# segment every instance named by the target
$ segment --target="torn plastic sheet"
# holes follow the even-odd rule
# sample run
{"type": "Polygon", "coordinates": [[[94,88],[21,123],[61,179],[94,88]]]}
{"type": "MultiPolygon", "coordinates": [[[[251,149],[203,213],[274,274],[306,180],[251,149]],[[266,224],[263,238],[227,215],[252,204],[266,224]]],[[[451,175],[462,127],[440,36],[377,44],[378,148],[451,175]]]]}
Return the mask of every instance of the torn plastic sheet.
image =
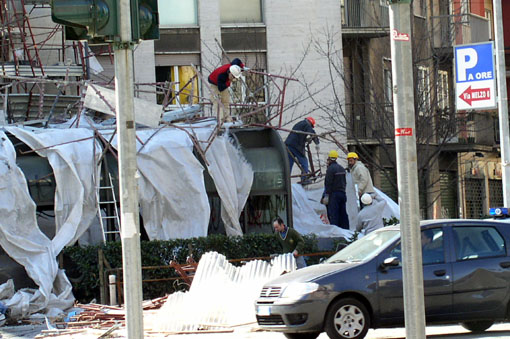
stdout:
{"type": "Polygon", "coordinates": [[[162,308],[144,319],[145,327],[150,328],[154,331],[194,331],[200,328],[217,329],[236,325],[256,322],[254,303],[258,296],[264,283],[285,273],[296,269],[296,261],[291,253],[284,254],[272,259],[270,263],[260,260],[253,260],[239,267],[234,266],[222,255],[215,252],[207,252],[201,257],[189,292],[177,292],[170,295],[162,308]]]}
{"type": "Polygon", "coordinates": [[[52,168],[56,183],[55,202],[55,212],[56,234],[52,241],[56,254],[60,253],[64,246],[72,244],[85,232],[96,217],[97,213],[95,178],[99,178],[99,170],[96,164],[101,154],[102,149],[94,138],[94,132],[88,129],[80,128],[53,130],[55,129],[23,129],[16,127],[6,127],[7,131],[26,144],[33,150],[37,150],[37,154],[47,158],[52,168]]]}
{"type": "Polygon", "coordinates": [[[39,286],[38,290],[31,289],[21,290],[15,293],[12,280],[0,286],[0,295],[4,303],[11,308],[11,317],[18,318],[50,308],[64,309],[71,306],[74,301],[71,291],[72,287],[62,271],[58,269],[56,258],[57,254],[53,242],[44,235],[37,226],[36,215],[36,206],[29,194],[26,180],[24,174],[16,164],[15,151],[13,145],[4,133],[0,131],[0,216],[0,244],[7,254],[23,266],[32,280],[39,286]]]}
{"type": "MultiPolygon", "coordinates": [[[[185,131],[169,128],[158,129],[137,130],[137,136],[144,144],[143,146],[137,141],[137,164],[140,175],[138,192],[140,205],[140,213],[143,218],[145,229],[150,240],[166,240],[180,238],[188,238],[206,236],[209,221],[210,209],[204,182],[203,167],[193,154],[193,143],[185,131]]],[[[108,141],[112,132],[113,131],[101,131],[108,141]]],[[[112,142],[112,146],[117,148],[118,143],[117,135],[112,142]]]]}
{"type": "MultiPolygon", "coordinates": [[[[218,136],[215,138],[205,155],[208,163],[208,171],[215,184],[216,189],[221,200],[221,217],[224,224],[227,235],[243,235],[239,219],[250,192],[253,181],[254,173],[252,168],[243,155],[239,147],[233,144],[227,127],[224,135],[218,136]]],[[[187,130],[197,138],[202,145],[203,148],[208,147],[204,140],[209,140],[216,127],[216,119],[192,125],[185,125],[187,130]]]]}
{"type": "Polygon", "coordinates": [[[244,157],[239,148],[233,145],[228,136],[217,136],[206,154],[207,161],[209,162],[208,170],[214,182],[219,195],[221,199],[221,215],[227,235],[234,236],[243,234],[239,220],[242,211],[249,195],[253,181],[254,173],[251,166],[244,157]]]}
{"type": "Polygon", "coordinates": [[[324,224],[318,214],[314,210],[310,203],[306,192],[300,184],[292,184],[292,196],[293,218],[293,226],[301,235],[310,234],[314,234],[318,237],[343,237],[348,239],[353,235],[352,231],[344,229],[328,224],[324,224]]]}
{"type": "MultiPolygon", "coordinates": [[[[193,144],[188,134],[180,129],[170,128],[161,128],[157,130],[149,129],[137,131],[137,135],[144,145],[137,143],[138,154],[137,159],[138,168],[141,174],[139,182],[140,212],[143,218],[145,228],[151,240],[163,240],[207,236],[207,232],[210,214],[210,208],[204,182],[203,167],[193,153],[193,144]]],[[[209,164],[208,169],[222,202],[222,218],[228,235],[243,235],[239,218],[249,194],[253,180],[253,171],[238,148],[233,145],[226,136],[217,136],[206,153],[206,157],[209,164]]],[[[183,124],[178,125],[202,141],[207,140],[215,130],[215,123],[210,121],[192,125],[183,124]]],[[[116,149],[117,145],[117,136],[111,143],[116,149]]],[[[108,132],[103,130],[104,138],[109,139],[108,132]]]]}
{"type": "MultiPolygon", "coordinates": [[[[320,237],[341,237],[350,238],[356,228],[355,222],[358,214],[358,210],[357,199],[351,175],[347,172],[346,181],[346,195],[347,197],[346,208],[349,218],[349,230],[342,229],[338,227],[328,224],[324,224],[320,217],[320,214],[326,214],[326,206],[319,203],[324,191],[324,186],[305,190],[300,184],[292,184],[293,210],[293,223],[295,228],[302,234],[306,234],[313,233],[320,237]]],[[[382,217],[388,219],[395,217],[400,219],[400,213],[399,206],[390,198],[378,189],[374,188],[380,199],[384,199],[386,203],[382,217]]]]}

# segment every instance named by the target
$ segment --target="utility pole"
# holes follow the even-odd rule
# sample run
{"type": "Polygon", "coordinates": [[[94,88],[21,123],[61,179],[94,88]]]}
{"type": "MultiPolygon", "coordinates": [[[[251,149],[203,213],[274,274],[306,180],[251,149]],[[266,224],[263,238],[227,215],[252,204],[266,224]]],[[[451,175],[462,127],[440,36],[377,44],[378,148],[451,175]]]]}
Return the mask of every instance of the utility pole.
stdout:
{"type": "Polygon", "coordinates": [[[406,338],[425,339],[425,318],[424,297],[419,207],[417,162],[415,120],[411,30],[411,0],[389,0],[390,6],[389,10],[392,64],[392,76],[395,128],[395,139],[399,196],[401,241],[403,265],[403,288],[406,338]]]}
{"type": "Polygon", "coordinates": [[[510,143],[509,132],[508,109],[508,103],[506,77],[505,56],[505,51],[503,31],[502,6],[501,0],[493,0],[494,19],[497,73],[498,106],[499,118],[500,142],[502,169],[502,178],[503,190],[504,206],[509,208],[510,200],[510,143]]]}
{"type": "Polygon", "coordinates": [[[135,339],[143,338],[142,291],[141,260],[137,179],[136,146],[136,134],[134,114],[134,89],[133,50],[131,22],[131,0],[118,0],[120,41],[114,43],[116,104],[117,129],[119,157],[118,162],[120,185],[121,223],[122,254],[123,260],[124,297],[126,312],[126,322],[128,338],[135,339]]]}

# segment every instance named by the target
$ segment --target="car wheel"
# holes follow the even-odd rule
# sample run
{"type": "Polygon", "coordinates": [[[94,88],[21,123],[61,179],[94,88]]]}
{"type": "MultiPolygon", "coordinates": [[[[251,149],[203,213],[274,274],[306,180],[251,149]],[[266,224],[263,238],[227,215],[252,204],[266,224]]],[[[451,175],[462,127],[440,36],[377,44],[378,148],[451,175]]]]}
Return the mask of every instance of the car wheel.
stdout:
{"type": "Polygon", "coordinates": [[[359,339],[364,338],[370,326],[370,316],[365,306],[358,300],[351,298],[344,299],[339,299],[331,305],[326,316],[325,328],[329,337],[333,339],[359,339]]]}
{"type": "Polygon", "coordinates": [[[472,332],[482,332],[486,330],[493,325],[494,322],[490,320],[485,320],[487,321],[470,321],[462,323],[461,324],[464,328],[472,332]]]}
{"type": "Polygon", "coordinates": [[[289,339],[316,339],[320,334],[320,332],[310,332],[308,333],[284,333],[285,337],[289,339]]]}

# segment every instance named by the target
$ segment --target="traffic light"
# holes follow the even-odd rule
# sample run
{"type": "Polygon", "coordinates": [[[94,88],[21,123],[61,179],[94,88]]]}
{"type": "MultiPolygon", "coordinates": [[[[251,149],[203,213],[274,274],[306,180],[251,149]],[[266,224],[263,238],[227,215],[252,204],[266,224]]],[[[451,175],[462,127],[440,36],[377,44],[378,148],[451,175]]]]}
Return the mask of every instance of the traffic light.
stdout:
{"type": "MultiPolygon", "coordinates": [[[[88,40],[93,43],[105,43],[119,41],[119,37],[117,0],[51,0],[52,21],[65,26],[66,40],[88,40]]],[[[131,13],[132,41],[159,39],[158,0],[130,0],[131,13]]]]}
{"type": "Polygon", "coordinates": [[[131,0],[132,18],[132,38],[134,41],[141,40],[152,40],[159,39],[159,28],[158,5],[158,0],[131,0]]]}
{"type": "Polygon", "coordinates": [[[65,26],[66,40],[96,40],[100,42],[112,42],[118,34],[117,29],[117,15],[116,0],[51,0],[51,4],[52,20],[65,26]]]}

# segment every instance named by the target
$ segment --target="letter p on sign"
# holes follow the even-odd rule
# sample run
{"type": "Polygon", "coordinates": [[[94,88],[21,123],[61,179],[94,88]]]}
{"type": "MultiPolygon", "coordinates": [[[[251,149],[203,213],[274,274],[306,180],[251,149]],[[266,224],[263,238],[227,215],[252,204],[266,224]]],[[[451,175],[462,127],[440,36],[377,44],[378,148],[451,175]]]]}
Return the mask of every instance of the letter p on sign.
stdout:
{"type": "Polygon", "coordinates": [[[478,55],[475,49],[471,48],[466,48],[457,50],[457,61],[458,81],[467,81],[467,70],[472,68],[476,66],[478,62],[478,55]]]}

